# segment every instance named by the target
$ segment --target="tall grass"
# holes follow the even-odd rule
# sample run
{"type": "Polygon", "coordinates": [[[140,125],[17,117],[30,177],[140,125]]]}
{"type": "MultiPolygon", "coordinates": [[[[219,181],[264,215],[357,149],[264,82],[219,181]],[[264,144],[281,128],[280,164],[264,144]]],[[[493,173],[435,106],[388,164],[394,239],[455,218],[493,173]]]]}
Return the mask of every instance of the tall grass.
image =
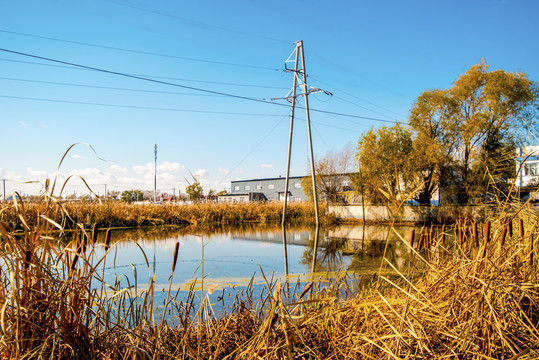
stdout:
{"type": "MultiPolygon", "coordinates": [[[[224,204],[203,203],[188,205],[155,205],[151,204],[139,205],[116,202],[102,203],[66,203],[62,204],[63,211],[50,212],[45,203],[28,203],[24,205],[24,214],[29,221],[34,221],[42,214],[48,214],[52,220],[64,227],[73,227],[75,223],[90,227],[97,223],[99,227],[134,227],[164,225],[200,225],[204,226],[217,225],[243,225],[251,223],[262,224],[277,224],[281,221],[282,213],[282,204],[277,202],[263,203],[224,204]]],[[[314,206],[309,203],[291,203],[287,209],[287,218],[290,224],[314,224],[314,206]]],[[[0,221],[7,223],[11,228],[20,228],[19,208],[10,203],[0,204],[0,221]]]]}
{"type": "MultiPolygon", "coordinates": [[[[490,226],[475,226],[471,221],[461,221],[460,225],[437,235],[425,229],[422,239],[410,247],[410,264],[407,273],[400,272],[387,261],[386,265],[397,275],[389,277],[381,273],[372,279],[353,283],[346,273],[339,273],[334,281],[305,284],[283,284],[269,278],[261,294],[255,294],[250,286],[234,299],[230,313],[218,318],[211,316],[212,305],[206,295],[201,297],[199,307],[194,308],[194,287],[185,298],[169,290],[164,301],[157,302],[154,277],[143,287],[135,283],[122,286],[119,277],[112,284],[104,281],[103,269],[114,246],[108,230],[104,243],[97,242],[87,223],[76,223],[70,207],[45,198],[37,214],[25,204],[16,204],[17,224],[0,223],[1,248],[0,299],[0,357],[5,358],[53,358],[124,359],[129,358],[244,359],[359,359],[442,358],[475,359],[530,359],[539,357],[539,283],[533,245],[539,220],[535,214],[521,209],[496,212],[488,219],[490,226]],[[67,244],[58,242],[64,227],[75,228],[68,235],[67,244]],[[456,243],[444,242],[444,235],[458,234],[456,243]],[[103,245],[109,252],[99,257],[95,249],[103,245]]],[[[171,273],[182,264],[173,261],[171,273]]],[[[404,243],[410,244],[410,240],[401,238],[404,243]]]]}

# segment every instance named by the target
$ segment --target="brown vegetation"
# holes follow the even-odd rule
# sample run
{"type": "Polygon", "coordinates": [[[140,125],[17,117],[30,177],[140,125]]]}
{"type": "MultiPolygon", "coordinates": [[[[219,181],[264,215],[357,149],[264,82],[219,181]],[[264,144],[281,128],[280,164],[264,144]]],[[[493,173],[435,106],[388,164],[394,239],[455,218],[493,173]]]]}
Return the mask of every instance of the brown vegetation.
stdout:
{"type": "MultiPolygon", "coordinates": [[[[372,282],[354,281],[341,272],[331,283],[314,282],[306,285],[302,292],[297,285],[289,295],[286,284],[268,281],[264,292],[254,295],[250,287],[235,299],[231,313],[219,318],[211,318],[211,305],[206,301],[194,312],[193,291],[184,300],[169,291],[166,301],[158,305],[154,299],[154,283],[152,278],[143,292],[121,287],[117,284],[106,285],[98,265],[107,261],[107,255],[97,258],[93,236],[77,224],[67,246],[59,247],[53,230],[59,227],[46,216],[32,217],[19,205],[17,209],[23,232],[15,232],[6,222],[0,223],[0,234],[2,242],[0,285],[0,357],[5,358],[89,358],[122,359],[127,358],[244,359],[327,359],[368,359],[427,358],[490,359],[494,358],[529,359],[539,357],[539,284],[532,246],[537,218],[534,214],[491,217],[489,227],[477,228],[465,222],[455,229],[459,239],[453,245],[443,244],[443,235],[429,235],[421,252],[410,246],[410,265],[406,275],[395,270],[392,277],[378,275],[372,282]],[[514,224],[520,231],[511,231],[514,224]]],[[[67,209],[49,201],[43,205],[50,215],[67,209]]],[[[106,240],[106,247],[115,245],[106,240]]]]}
{"type": "MultiPolygon", "coordinates": [[[[7,223],[11,227],[17,229],[21,228],[19,212],[32,223],[41,216],[45,215],[64,228],[71,228],[75,224],[81,224],[88,228],[96,224],[101,228],[112,227],[134,227],[164,225],[201,225],[205,226],[216,225],[242,225],[252,223],[265,224],[280,223],[282,215],[282,203],[277,202],[261,203],[225,204],[203,203],[188,205],[155,205],[151,204],[139,205],[118,202],[102,203],[67,203],[59,204],[52,212],[45,202],[20,204],[17,208],[11,203],[0,204],[0,221],[7,223]]],[[[309,203],[290,203],[287,209],[287,218],[290,223],[299,224],[314,224],[314,206],[309,203]]]]}

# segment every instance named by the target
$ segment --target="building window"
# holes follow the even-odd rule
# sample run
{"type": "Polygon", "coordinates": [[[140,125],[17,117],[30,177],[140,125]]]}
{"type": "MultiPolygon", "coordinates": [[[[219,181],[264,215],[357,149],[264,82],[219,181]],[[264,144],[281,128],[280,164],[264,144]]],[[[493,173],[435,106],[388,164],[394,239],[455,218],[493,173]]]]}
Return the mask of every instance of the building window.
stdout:
{"type": "Polygon", "coordinates": [[[528,164],[525,164],[524,167],[524,175],[527,176],[538,176],[539,174],[539,163],[532,163],[528,164]]]}
{"type": "Polygon", "coordinates": [[[258,184],[257,186],[256,184],[256,190],[262,190],[262,185],[258,184]]]}
{"type": "Polygon", "coordinates": [[[273,190],[274,188],[274,184],[269,184],[268,187],[268,189],[273,190]]]}
{"type": "Polygon", "coordinates": [[[245,185],[244,189],[246,190],[250,190],[250,185],[245,185]]]}
{"type": "Polygon", "coordinates": [[[296,202],[300,202],[301,200],[301,198],[299,197],[295,197],[294,200],[296,202]]]}
{"type": "Polygon", "coordinates": [[[240,190],[240,186],[236,186],[238,185],[234,186],[234,190],[237,191],[238,191],[240,190]]]}
{"type": "Polygon", "coordinates": [[[300,182],[296,182],[294,185],[294,187],[298,189],[302,187],[300,182]]]}

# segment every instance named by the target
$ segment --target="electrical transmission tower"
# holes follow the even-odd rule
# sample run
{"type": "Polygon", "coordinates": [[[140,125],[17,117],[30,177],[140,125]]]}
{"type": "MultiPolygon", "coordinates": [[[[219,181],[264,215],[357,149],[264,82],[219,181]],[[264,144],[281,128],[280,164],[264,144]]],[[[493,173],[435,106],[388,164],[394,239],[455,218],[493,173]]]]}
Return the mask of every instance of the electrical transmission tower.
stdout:
{"type": "Polygon", "coordinates": [[[285,223],[287,205],[290,167],[294,119],[296,98],[300,96],[304,97],[306,113],[306,118],[311,169],[313,193],[316,221],[316,225],[319,226],[319,218],[318,201],[314,160],[313,153],[311,130],[308,99],[308,95],[312,93],[323,92],[328,95],[332,94],[320,89],[307,86],[307,76],[305,68],[305,63],[303,41],[296,41],[296,47],[285,62],[285,72],[292,72],[294,75],[292,90],[283,98],[275,98],[271,100],[285,99],[291,102],[291,114],[289,138],[286,176],[282,224],[284,227],[285,223]],[[293,70],[286,65],[290,63],[294,63],[293,70]],[[296,93],[299,86],[300,94],[296,93]]]}

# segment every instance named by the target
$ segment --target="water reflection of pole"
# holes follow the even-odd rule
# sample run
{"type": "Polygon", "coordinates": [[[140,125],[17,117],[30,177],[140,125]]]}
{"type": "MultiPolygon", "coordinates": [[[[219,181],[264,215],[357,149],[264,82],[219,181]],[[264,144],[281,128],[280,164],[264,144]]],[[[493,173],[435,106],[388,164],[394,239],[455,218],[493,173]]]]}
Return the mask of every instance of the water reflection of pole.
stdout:
{"type": "Polygon", "coordinates": [[[288,296],[290,291],[290,286],[288,280],[288,263],[287,248],[286,233],[286,229],[284,224],[283,222],[282,229],[283,242],[284,256],[284,260],[285,280],[285,285],[287,293],[288,296]]]}
{"type": "Polygon", "coordinates": [[[317,256],[317,252],[319,240],[319,230],[320,226],[317,224],[315,231],[315,239],[313,249],[312,263],[311,267],[311,271],[313,279],[314,280],[315,267],[317,256]]]}
{"type": "MultiPolygon", "coordinates": [[[[202,243],[201,252],[202,259],[201,266],[201,273],[202,271],[201,280],[201,301],[202,305],[204,304],[204,238],[205,237],[201,236],[201,245],[202,243]]],[[[201,311],[200,313],[201,317],[200,320],[202,324],[203,316],[204,306],[202,306],[201,307],[201,311]]]]}
{"type": "Polygon", "coordinates": [[[156,239],[154,239],[153,254],[153,272],[155,275],[156,271],[156,239]]]}

